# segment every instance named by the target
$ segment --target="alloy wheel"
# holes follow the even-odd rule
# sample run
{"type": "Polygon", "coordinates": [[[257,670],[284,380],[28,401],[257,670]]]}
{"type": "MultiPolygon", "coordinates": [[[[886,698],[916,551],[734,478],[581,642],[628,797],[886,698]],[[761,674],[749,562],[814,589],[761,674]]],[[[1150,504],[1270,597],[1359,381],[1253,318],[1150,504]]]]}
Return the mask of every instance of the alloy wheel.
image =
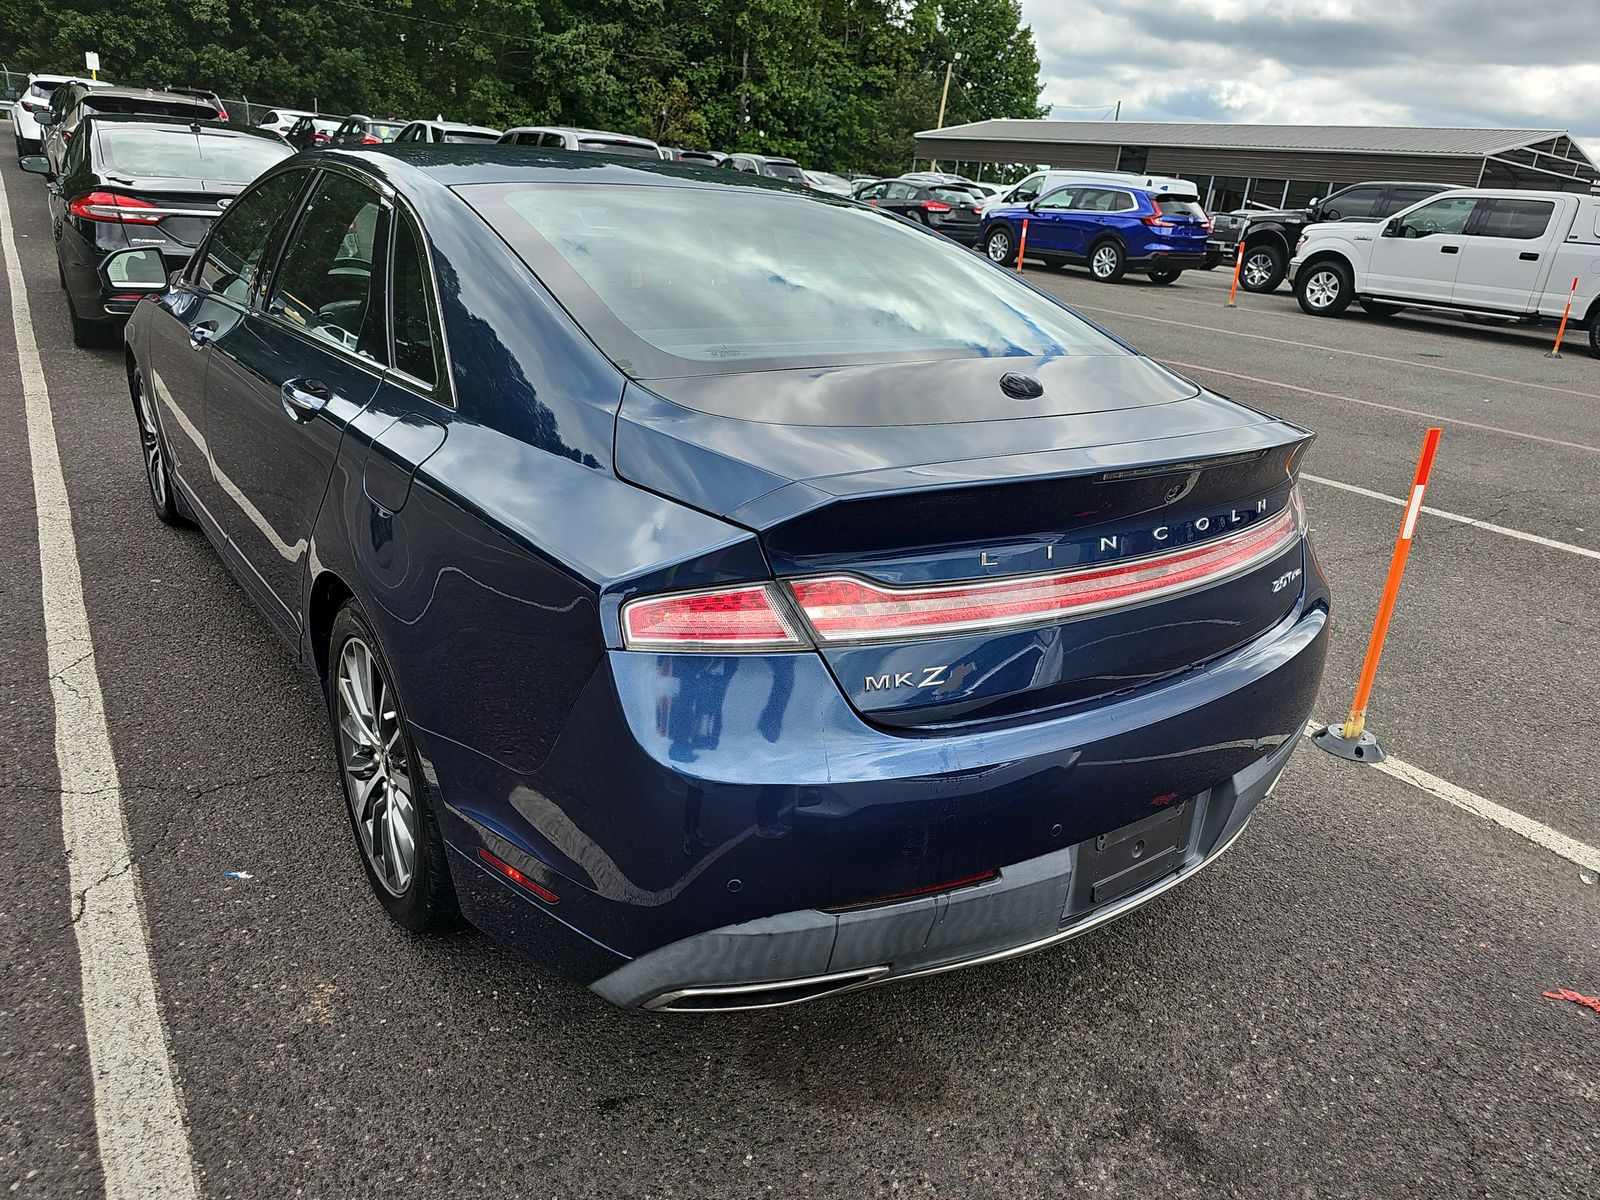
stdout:
{"type": "Polygon", "coordinates": [[[153,500],[158,510],[165,510],[168,505],[168,481],[160,437],[142,381],[142,374],[136,374],[134,380],[134,397],[143,455],[146,465],[147,478],[153,500]]]}
{"type": "Polygon", "coordinates": [[[1273,255],[1266,250],[1258,250],[1247,255],[1242,272],[1244,284],[1249,287],[1264,287],[1274,275],[1275,261],[1273,255]]]}
{"type": "Polygon", "coordinates": [[[986,252],[991,261],[999,263],[1006,263],[1010,261],[1009,236],[1002,230],[997,230],[990,235],[986,242],[986,252]]]}
{"type": "Polygon", "coordinates": [[[1342,283],[1337,273],[1323,268],[1314,272],[1307,280],[1305,286],[1305,296],[1308,304],[1315,308],[1322,309],[1329,307],[1338,300],[1342,283]]]}
{"type": "Polygon", "coordinates": [[[1118,260],[1117,252],[1110,245],[1102,247],[1094,253],[1091,264],[1092,270],[1096,277],[1103,279],[1109,278],[1115,273],[1118,260]]]}
{"type": "Polygon", "coordinates": [[[336,678],[335,712],[347,795],[363,851],[376,878],[392,895],[401,896],[411,884],[417,861],[418,815],[411,769],[394,694],[371,648],[359,637],[350,637],[342,645],[336,678]]]}

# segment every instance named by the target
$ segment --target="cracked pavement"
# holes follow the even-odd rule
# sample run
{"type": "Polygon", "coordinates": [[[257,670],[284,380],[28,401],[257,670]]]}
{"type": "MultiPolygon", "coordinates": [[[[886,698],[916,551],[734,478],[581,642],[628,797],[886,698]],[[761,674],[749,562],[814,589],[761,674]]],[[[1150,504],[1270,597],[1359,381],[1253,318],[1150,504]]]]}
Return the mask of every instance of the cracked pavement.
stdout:
{"type": "MultiPolygon", "coordinates": [[[[422,940],[392,926],[368,894],[345,816],[321,701],[201,536],[163,528],[150,513],[118,355],[71,347],[39,182],[2,163],[53,405],[126,822],[141,887],[162,1008],[199,1177],[211,1198],[356,1197],[1044,1197],[1579,1197],[1599,1188],[1600,1017],[1542,990],[1600,991],[1600,889],[1566,861],[1392,779],[1305,747],[1230,856],[1124,921],[1049,953],[791,1009],[705,1019],[623,1015],[473,932],[422,940]]],[[[1595,562],[1424,517],[1373,702],[1372,722],[1392,754],[1592,844],[1600,843],[1600,752],[1593,738],[1595,562]]],[[[31,491],[13,345],[0,337],[0,595],[0,768],[11,821],[0,845],[0,1190],[43,1200],[102,1194],[64,850],[31,491]]],[[[1542,359],[1544,333],[1414,317],[1320,321],[1301,315],[1287,292],[1225,308],[1225,274],[1189,274],[1172,287],[1095,285],[1082,273],[1030,269],[1029,277],[1069,300],[1189,325],[1088,313],[1156,356],[1600,447],[1600,366],[1575,347],[1559,363],[1542,359]],[[1227,329],[1416,361],[1410,365],[1232,336],[1227,329]],[[1424,362],[1569,389],[1557,392],[1425,369],[1424,362]]],[[[1586,546],[1600,546],[1600,455],[1447,424],[1429,505],[1586,546]]],[[[1394,506],[1307,483],[1306,502],[1341,609],[1319,717],[1337,719],[1347,703],[1400,515],[1394,506]]],[[[1396,497],[1406,490],[1425,420],[1196,371],[1202,382],[1320,431],[1307,470],[1396,497]]]]}

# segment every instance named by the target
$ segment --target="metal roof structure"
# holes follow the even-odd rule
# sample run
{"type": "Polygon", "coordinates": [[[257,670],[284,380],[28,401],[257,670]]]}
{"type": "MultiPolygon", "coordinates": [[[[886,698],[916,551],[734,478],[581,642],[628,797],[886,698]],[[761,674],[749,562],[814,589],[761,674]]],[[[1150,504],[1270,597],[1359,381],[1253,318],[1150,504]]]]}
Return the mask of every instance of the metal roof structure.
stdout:
{"type": "Polygon", "coordinates": [[[1373,179],[1415,179],[1454,184],[1585,190],[1600,181],[1600,170],[1565,130],[1545,128],[1482,128],[993,119],[916,133],[916,158],[954,162],[1019,164],[1118,170],[1188,177],[1262,178],[1313,181],[1337,185],[1373,179]]]}
{"type": "Polygon", "coordinates": [[[1491,155],[1564,137],[1565,130],[1486,128],[1232,124],[1160,122],[1090,122],[994,119],[918,133],[919,138],[1063,142],[1239,150],[1263,150],[1458,156],[1491,155]]]}

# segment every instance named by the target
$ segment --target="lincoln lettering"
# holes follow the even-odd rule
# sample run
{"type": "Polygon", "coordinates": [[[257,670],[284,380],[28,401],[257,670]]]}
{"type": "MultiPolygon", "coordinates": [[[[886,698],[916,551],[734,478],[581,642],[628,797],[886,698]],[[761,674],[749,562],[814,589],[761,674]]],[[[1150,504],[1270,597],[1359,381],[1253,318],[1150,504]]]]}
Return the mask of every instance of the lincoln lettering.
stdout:
{"type": "Polygon", "coordinates": [[[1264,498],[1245,510],[1233,508],[1224,514],[1203,516],[1181,524],[1165,524],[1139,531],[1099,536],[1093,549],[1084,545],[1075,564],[1064,543],[1036,543],[1015,548],[984,550],[979,555],[979,567],[987,569],[1000,567],[1009,572],[1032,570],[1047,570],[1054,565],[1083,565],[1119,555],[1149,553],[1171,545],[1218,535],[1267,512],[1269,501],[1264,498]]]}

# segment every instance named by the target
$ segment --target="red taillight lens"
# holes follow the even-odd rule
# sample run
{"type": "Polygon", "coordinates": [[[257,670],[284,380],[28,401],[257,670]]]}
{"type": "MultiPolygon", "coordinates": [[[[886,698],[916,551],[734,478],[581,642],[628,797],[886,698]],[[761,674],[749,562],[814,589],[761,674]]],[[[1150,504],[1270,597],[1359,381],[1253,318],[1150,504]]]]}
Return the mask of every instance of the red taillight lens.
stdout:
{"type": "Polygon", "coordinates": [[[622,613],[624,644],[631,649],[730,651],[802,648],[806,643],[797,635],[771,585],[759,584],[719,590],[654,597],[627,602],[622,613]]]}
{"type": "Polygon", "coordinates": [[[80,218],[93,221],[139,224],[157,224],[162,218],[149,210],[157,209],[155,205],[130,197],[108,192],[90,192],[69,202],[69,212],[80,218]]]}
{"type": "Polygon", "coordinates": [[[316,131],[313,135],[313,140],[316,142],[326,142],[330,139],[327,133],[320,131],[316,131]]]}
{"type": "Polygon", "coordinates": [[[952,210],[950,205],[942,202],[929,200],[922,203],[921,207],[925,210],[931,212],[948,212],[952,210]]]}
{"type": "Polygon", "coordinates": [[[486,849],[480,848],[478,853],[481,860],[495,870],[542,900],[550,904],[559,903],[559,897],[548,889],[543,887],[515,867],[506,862],[486,849]]]}
{"type": "Polygon", "coordinates": [[[24,110],[31,113],[37,113],[45,111],[48,107],[47,103],[41,102],[22,100],[21,105],[24,110]]]}
{"type": "Polygon", "coordinates": [[[217,119],[225,121],[229,119],[228,114],[225,109],[218,108],[218,115],[217,119]]]}
{"type": "Polygon", "coordinates": [[[360,140],[360,144],[365,145],[373,145],[382,144],[382,139],[369,135],[364,135],[360,140]]]}
{"type": "Polygon", "coordinates": [[[1142,223],[1149,227],[1168,228],[1175,227],[1176,222],[1170,221],[1159,215],[1141,217],[1142,223]]]}
{"type": "Polygon", "coordinates": [[[939,635],[1028,624],[1079,615],[1174,594],[1235,576],[1284,552],[1301,536],[1299,499],[1293,497],[1283,511],[1259,525],[1209,543],[1108,566],[1085,567],[1049,574],[925,588],[890,588],[845,575],[802,580],[791,584],[797,602],[821,642],[828,643],[939,635]]]}

